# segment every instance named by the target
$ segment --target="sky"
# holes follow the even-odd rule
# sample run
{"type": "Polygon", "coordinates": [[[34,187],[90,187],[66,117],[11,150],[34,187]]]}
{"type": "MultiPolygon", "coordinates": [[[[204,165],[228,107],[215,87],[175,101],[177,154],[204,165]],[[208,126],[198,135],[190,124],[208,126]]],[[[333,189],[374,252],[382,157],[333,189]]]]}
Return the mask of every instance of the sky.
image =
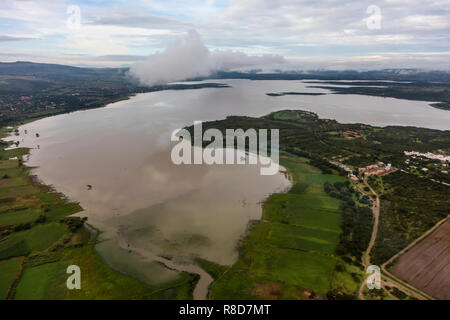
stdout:
{"type": "Polygon", "coordinates": [[[360,69],[407,68],[450,70],[450,0],[356,0],[195,0],[191,1],[169,0],[43,0],[39,1],[17,0],[0,0],[0,61],[14,61],[19,60],[56,63],[80,66],[111,67],[129,66],[148,59],[181,42],[187,42],[195,33],[195,41],[213,55],[223,68],[236,69],[276,69],[297,70],[320,69],[360,69]]]}

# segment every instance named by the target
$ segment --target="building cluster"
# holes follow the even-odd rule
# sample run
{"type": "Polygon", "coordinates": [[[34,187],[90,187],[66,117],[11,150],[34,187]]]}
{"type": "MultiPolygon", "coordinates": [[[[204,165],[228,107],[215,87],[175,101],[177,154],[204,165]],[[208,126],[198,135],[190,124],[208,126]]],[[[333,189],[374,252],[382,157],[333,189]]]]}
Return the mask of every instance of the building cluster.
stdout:
{"type": "Polygon", "coordinates": [[[443,153],[432,153],[430,152],[426,153],[422,153],[411,151],[412,152],[405,151],[404,154],[410,157],[405,160],[405,164],[409,166],[409,168],[413,170],[416,169],[420,170],[425,173],[429,172],[431,170],[428,168],[435,168],[443,174],[448,174],[447,167],[448,169],[448,162],[450,162],[450,156],[448,156],[443,153]],[[437,160],[440,162],[434,162],[434,167],[429,164],[427,169],[427,167],[423,167],[420,169],[413,165],[414,164],[421,166],[421,162],[427,162],[430,160],[437,160]]]}
{"type": "Polygon", "coordinates": [[[367,167],[359,168],[359,175],[363,175],[367,176],[374,175],[378,175],[390,172],[392,170],[392,166],[390,163],[386,165],[382,162],[378,162],[378,163],[366,166],[367,167]]]}
{"type": "Polygon", "coordinates": [[[361,136],[358,131],[351,130],[347,130],[347,131],[340,132],[341,135],[348,139],[359,138],[361,138],[361,136]]]}
{"type": "Polygon", "coordinates": [[[430,159],[439,160],[442,162],[450,162],[450,156],[443,154],[433,153],[429,152],[425,153],[421,153],[413,151],[407,152],[409,151],[404,151],[404,153],[405,155],[410,156],[414,159],[417,157],[421,157],[430,159]]]}

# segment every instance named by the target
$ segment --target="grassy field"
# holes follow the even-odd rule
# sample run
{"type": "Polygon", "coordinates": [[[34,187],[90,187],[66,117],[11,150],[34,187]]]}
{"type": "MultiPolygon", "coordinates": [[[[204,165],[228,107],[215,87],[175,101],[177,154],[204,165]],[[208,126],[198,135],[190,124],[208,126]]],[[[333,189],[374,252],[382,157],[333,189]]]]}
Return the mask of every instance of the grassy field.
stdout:
{"type": "Polygon", "coordinates": [[[377,189],[381,196],[380,222],[377,240],[372,251],[371,261],[380,265],[385,262],[432,227],[439,221],[447,216],[449,212],[450,200],[448,196],[449,192],[449,187],[408,173],[398,171],[389,175],[376,179],[369,180],[372,186],[377,189]]]}
{"type": "Polygon", "coordinates": [[[35,265],[31,264],[25,269],[14,298],[27,300],[42,299],[191,299],[192,289],[197,280],[194,276],[182,273],[179,278],[172,282],[156,287],[150,287],[139,281],[116,272],[106,265],[92,245],[65,250],[58,261],[35,265]],[[79,266],[82,271],[81,284],[81,290],[67,290],[66,281],[68,276],[65,272],[68,266],[73,264],[79,266]]]}
{"type": "MultiPolygon", "coordinates": [[[[81,219],[67,219],[67,217],[82,210],[77,203],[69,202],[63,195],[56,192],[49,187],[35,182],[30,173],[31,169],[23,165],[22,157],[28,153],[28,148],[4,149],[8,144],[1,141],[0,158],[0,299],[175,299],[191,299],[193,289],[198,279],[195,275],[180,273],[178,277],[168,283],[150,286],[128,276],[115,271],[105,263],[95,249],[96,240],[82,223],[81,219]],[[81,270],[82,290],[68,290],[66,286],[68,276],[66,272],[68,265],[78,265],[81,270]]],[[[7,134],[6,130],[2,131],[3,136],[7,134]]]]}
{"type": "Polygon", "coordinates": [[[7,238],[0,243],[0,259],[6,259],[12,257],[26,255],[34,251],[41,251],[46,249],[63,236],[66,231],[64,224],[54,223],[50,223],[48,224],[36,225],[35,227],[28,230],[11,233],[7,238]]]}
{"type": "Polygon", "coordinates": [[[209,263],[201,262],[201,266],[215,278],[211,291],[211,298],[216,299],[302,299],[309,298],[304,289],[312,289],[323,298],[332,287],[335,278],[341,284],[346,280],[334,277],[336,264],[343,262],[333,254],[339,240],[340,228],[339,200],[330,197],[323,191],[323,185],[326,181],[333,182],[344,181],[344,178],[337,175],[324,175],[316,168],[309,165],[305,158],[291,157],[282,159],[281,163],[293,176],[293,185],[288,193],[272,194],[263,205],[263,213],[261,221],[254,222],[247,235],[241,243],[239,260],[229,269],[209,263]]]}
{"type": "Polygon", "coordinates": [[[9,289],[15,280],[19,277],[21,269],[21,265],[24,258],[14,258],[8,260],[0,261],[0,300],[6,299],[9,289]]]}
{"type": "Polygon", "coordinates": [[[37,209],[18,209],[20,210],[15,210],[7,211],[1,214],[0,217],[0,228],[3,227],[10,225],[30,223],[34,221],[38,218],[39,214],[39,210],[37,209]]]}

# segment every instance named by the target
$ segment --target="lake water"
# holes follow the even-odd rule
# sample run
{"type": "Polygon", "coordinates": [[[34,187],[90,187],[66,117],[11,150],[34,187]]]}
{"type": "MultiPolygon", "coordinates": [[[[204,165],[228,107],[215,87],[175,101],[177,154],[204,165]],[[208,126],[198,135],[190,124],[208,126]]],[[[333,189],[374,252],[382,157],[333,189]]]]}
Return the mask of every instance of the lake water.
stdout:
{"type": "MultiPolygon", "coordinates": [[[[358,122],[376,125],[409,125],[450,130],[450,112],[432,108],[425,102],[356,95],[285,96],[271,97],[265,93],[289,91],[328,93],[327,90],[308,88],[308,84],[298,81],[273,81],[221,80],[216,82],[229,84],[231,88],[210,88],[191,90],[155,92],[137,95],[128,100],[115,103],[103,108],[60,115],[36,121],[20,127],[20,137],[12,136],[9,140],[20,141],[20,146],[33,147],[28,165],[37,167],[34,171],[44,183],[50,184],[73,200],[78,201],[85,210],[82,214],[89,217],[89,222],[105,231],[98,249],[108,263],[117,269],[135,276],[149,283],[158,283],[170,280],[177,276],[177,272],[163,267],[161,263],[172,268],[201,273],[195,265],[190,264],[193,257],[201,257],[222,264],[231,265],[237,258],[236,245],[244,233],[249,220],[261,218],[261,202],[271,193],[285,190],[290,183],[282,173],[272,176],[260,176],[258,166],[242,165],[215,166],[199,165],[173,165],[170,159],[170,134],[175,129],[194,124],[194,120],[216,120],[231,115],[262,116],[272,111],[286,109],[301,109],[316,112],[321,117],[331,118],[343,122],[358,122]]],[[[206,292],[199,292],[196,297],[202,297],[206,292]]],[[[203,275],[205,284],[207,275],[203,275]]]]}

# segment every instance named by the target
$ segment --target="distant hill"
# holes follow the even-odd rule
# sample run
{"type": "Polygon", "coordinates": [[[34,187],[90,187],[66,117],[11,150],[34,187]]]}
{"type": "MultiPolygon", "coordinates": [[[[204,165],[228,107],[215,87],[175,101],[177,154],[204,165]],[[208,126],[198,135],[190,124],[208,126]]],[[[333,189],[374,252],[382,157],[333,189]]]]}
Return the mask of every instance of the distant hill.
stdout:
{"type": "MultiPolygon", "coordinates": [[[[126,99],[131,95],[138,93],[165,90],[199,89],[209,87],[220,87],[224,84],[211,83],[158,85],[150,87],[141,84],[135,79],[128,76],[128,68],[85,68],[53,64],[36,63],[19,61],[10,63],[0,63],[0,125],[10,125],[17,122],[36,118],[84,109],[96,108],[122,99],[126,99]]],[[[313,86],[329,89],[335,93],[346,94],[359,94],[427,101],[433,101],[432,106],[441,109],[450,110],[450,73],[439,71],[420,71],[412,69],[405,70],[355,71],[322,71],[262,73],[255,71],[247,73],[222,71],[197,80],[220,79],[281,80],[326,80],[324,81],[309,81],[313,86]],[[354,87],[351,82],[332,83],[335,80],[364,80],[354,87]],[[326,87],[331,84],[346,84],[350,87],[326,87]],[[375,82],[374,80],[404,81],[400,82],[375,82]]]]}
{"type": "Polygon", "coordinates": [[[117,71],[124,71],[128,69],[124,68],[84,68],[65,65],[56,64],[38,63],[23,61],[18,61],[16,62],[0,62],[0,74],[16,75],[45,74],[51,74],[59,73],[63,74],[74,73],[91,73],[117,71]]]}
{"type": "Polygon", "coordinates": [[[7,125],[19,121],[83,109],[94,108],[125,98],[138,91],[135,84],[126,74],[126,69],[102,68],[81,68],[70,66],[19,61],[10,63],[0,63],[0,125],[7,125]]]}
{"type": "MultiPolygon", "coordinates": [[[[388,69],[384,70],[364,71],[346,70],[342,71],[326,70],[297,71],[270,73],[264,73],[224,71],[220,71],[207,78],[231,79],[272,80],[304,80],[308,79],[325,80],[379,80],[404,81],[429,81],[450,83],[450,72],[446,71],[424,71],[413,69],[388,69]]],[[[205,78],[197,78],[191,80],[200,80],[205,78]]]]}
{"type": "Polygon", "coordinates": [[[0,62],[0,73],[3,75],[26,75],[39,74],[60,73],[85,72],[89,69],[85,69],[69,66],[54,64],[37,63],[21,61],[15,62],[0,62]]]}
{"type": "Polygon", "coordinates": [[[191,84],[179,84],[161,85],[149,87],[140,85],[137,81],[127,75],[128,69],[120,68],[84,68],[69,66],[18,61],[11,63],[0,63],[0,126],[16,124],[22,121],[73,111],[100,107],[113,102],[127,98],[137,93],[165,90],[174,90],[197,89],[209,87],[226,87],[226,85],[213,83],[191,84]]]}
{"type": "Polygon", "coordinates": [[[93,75],[101,77],[115,75],[122,75],[128,70],[121,68],[83,68],[64,65],[55,64],[37,63],[21,61],[15,62],[0,62],[0,76],[30,76],[38,78],[56,80],[61,80],[62,77],[78,78],[93,75]]]}
{"type": "MultiPolygon", "coordinates": [[[[200,77],[188,80],[225,79],[240,79],[263,80],[300,80],[307,79],[330,80],[381,80],[404,81],[433,81],[450,83],[450,72],[437,70],[431,71],[427,71],[415,69],[384,69],[382,70],[361,71],[353,70],[344,70],[340,71],[332,70],[285,71],[281,71],[269,73],[258,72],[258,69],[250,72],[226,71],[219,71],[207,77],[200,77]]],[[[37,63],[21,61],[15,62],[0,62],[0,75],[31,76],[43,77],[45,78],[50,77],[74,75],[100,75],[123,74],[127,72],[129,68],[84,68],[55,64],[37,63]]]]}

